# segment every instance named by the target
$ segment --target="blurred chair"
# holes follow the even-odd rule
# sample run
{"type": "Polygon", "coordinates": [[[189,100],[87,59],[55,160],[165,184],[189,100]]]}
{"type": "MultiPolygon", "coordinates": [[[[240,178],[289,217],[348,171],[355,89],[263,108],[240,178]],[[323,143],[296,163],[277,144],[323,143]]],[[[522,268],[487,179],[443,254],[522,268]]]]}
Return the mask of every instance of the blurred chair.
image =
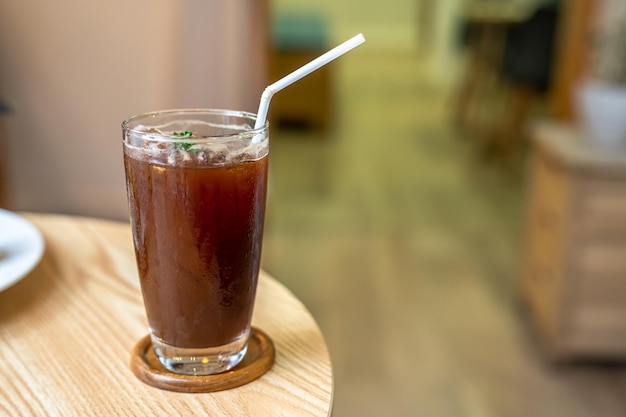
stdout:
{"type": "Polygon", "coordinates": [[[558,19],[558,5],[553,4],[540,7],[525,21],[509,26],[507,30],[501,72],[505,82],[509,89],[509,95],[505,113],[501,125],[494,128],[492,136],[488,145],[492,146],[498,158],[509,158],[513,149],[523,133],[530,110],[535,101],[546,94],[550,87],[555,53],[555,36],[558,19]]]}
{"type": "Polygon", "coordinates": [[[472,113],[476,106],[477,99],[484,95],[486,88],[498,74],[501,66],[507,26],[526,20],[533,12],[524,1],[471,0],[466,2],[463,7],[461,19],[463,38],[468,50],[468,61],[457,94],[454,112],[454,118],[457,124],[465,128],[473,129],[472,113]]]}
{"type": "Polygon", "coordinates": [[[458,125],[479,136],[488,155],[501,159],[508,159],[523,129],[532,105],[549,88],[554,52],[554,44],[559,8],[557,2],[509,1],[482,0],[469,2],[465,17],[469,32],[470,59],[465,76],[458,93],[454,117],[458,125]],[[491,99],[488,86],[495,81],[505,93],[504,100],[496,100],[485,111],[487,121],[475,122],[470,115],[477,104],[491,99]]]}

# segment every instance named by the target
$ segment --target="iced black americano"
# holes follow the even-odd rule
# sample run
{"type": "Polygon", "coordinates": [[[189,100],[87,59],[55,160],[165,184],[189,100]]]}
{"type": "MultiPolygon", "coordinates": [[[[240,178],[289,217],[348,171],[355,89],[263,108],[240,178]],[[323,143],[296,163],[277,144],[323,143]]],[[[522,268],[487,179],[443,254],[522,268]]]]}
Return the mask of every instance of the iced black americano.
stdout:
{"type": "MultiPolygon", "coordinates": [[[[138,270],[149,324],[155,349],[164,356],[173,352],[180,357],[186,352],[193,356],[202,356],[202,350],[218,347],[244,355],[254,302],[260,263],[268,169],[267,133],[257,136],[258,143],[246,132],[252,129],[227,118],[215,125],[187,120],[182,115],[155,127],[154,120],[138,120],[125,134],[124,160],[127,180],[127,188],[138,270]]],[[[175,363],[163,363],[175,368],[175,363]]],[[[236,364],[239,358],[225,368],[236,364]]]]}

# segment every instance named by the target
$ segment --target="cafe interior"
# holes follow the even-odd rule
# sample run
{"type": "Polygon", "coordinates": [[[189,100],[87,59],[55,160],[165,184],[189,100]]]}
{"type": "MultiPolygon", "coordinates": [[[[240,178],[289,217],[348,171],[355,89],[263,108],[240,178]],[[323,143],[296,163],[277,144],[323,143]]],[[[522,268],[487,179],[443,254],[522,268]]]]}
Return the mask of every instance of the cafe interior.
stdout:
{"type": "Polygon", "coordinates": [[[270,105],[270,171],[261,267],[292,292],[311,313],[324,337],[332,365],[333,416],[532,417],[626,416],[626,150],[626,3],[620,0],[393,0],[374,2],[350,0],[110,1],[93,4],[76,0],[41,1],[0,2],[0,208],[17,213],[48,213],[129,222],[120,123],[131,115],[159,109],[205,107],[256,111],[263,88],[352,36],[362,32],[367,42],[276,94],[270,105]]]}

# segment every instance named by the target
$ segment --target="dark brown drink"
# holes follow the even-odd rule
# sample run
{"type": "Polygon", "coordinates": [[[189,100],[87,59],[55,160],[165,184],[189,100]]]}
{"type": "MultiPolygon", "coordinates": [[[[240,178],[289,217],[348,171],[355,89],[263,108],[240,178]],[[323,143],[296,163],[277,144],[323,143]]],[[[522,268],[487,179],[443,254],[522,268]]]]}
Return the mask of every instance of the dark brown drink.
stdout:
{"type": "Polygon", "coordinates": [[[180,120],[179,114],[159,114],[155,117],[139,117],[143,123],[134,122],[139,127],[125,131],[124,161],[126,173],[128,197],[138,271],[155,353],[165,366],[177,372],[199,374],[220,372],[237,364],[244,355],[251,321],[260,264],[268,170],[267,141],[267,128],[254,135],[231,130],[242,128],[235,116],[213,120],[216,111],[184,116],[202,118],[203,124],[194,124],[189,120],[180,120]],[[186,130],[179,143],[176,138],[182,133],[164,133],[157,117],[167,118],[164,123],[189,123],[202,134],[198,139],[186,130]],[[158,129],[143,124],[148,122],[158,124],[158,129]],[[263,143],[254,143],[258,137],[263,143]]]}
{"type": "Polygon", "coordinates": [[[153,334],[169,345],[190,348],[200,348],[224,345],[236,340],[247,330],[254,302],[261,247],[267,179],[267,157],[257,161],[217,167],[164,166],[138,160],[125,155],[129,200],[135,239],[136,256],[147,315],[153,334]]]}

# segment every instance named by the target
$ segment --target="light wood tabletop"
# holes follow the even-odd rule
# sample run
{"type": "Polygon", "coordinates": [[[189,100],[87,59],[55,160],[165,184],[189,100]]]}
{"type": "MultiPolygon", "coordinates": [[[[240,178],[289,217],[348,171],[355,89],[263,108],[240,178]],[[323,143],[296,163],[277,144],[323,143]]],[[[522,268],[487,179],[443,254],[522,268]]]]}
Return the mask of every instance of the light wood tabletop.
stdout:
{"type": "Polygon", "coordinates": [[[41,231],[46,245],[44,256],[38,266],[20,281],[0,293],[0,414],[12,416],[25,415],[72,415],[91,416],[114,415],[308,416],[328,416],[332,410],[333,387],[332,369],[326,344],[317,324],[306,308],[291,292],[265,272],[261,272],[252,325],[268,334],[276,347],[276,361],[272,369],[259,379],[239,388],[208,394],[177,393],[154,388],[138,380],[129,369],[131,349],[148,332],[136,268],[129,224],[89,218],[25,213],[21,214],[41,231]]]}

